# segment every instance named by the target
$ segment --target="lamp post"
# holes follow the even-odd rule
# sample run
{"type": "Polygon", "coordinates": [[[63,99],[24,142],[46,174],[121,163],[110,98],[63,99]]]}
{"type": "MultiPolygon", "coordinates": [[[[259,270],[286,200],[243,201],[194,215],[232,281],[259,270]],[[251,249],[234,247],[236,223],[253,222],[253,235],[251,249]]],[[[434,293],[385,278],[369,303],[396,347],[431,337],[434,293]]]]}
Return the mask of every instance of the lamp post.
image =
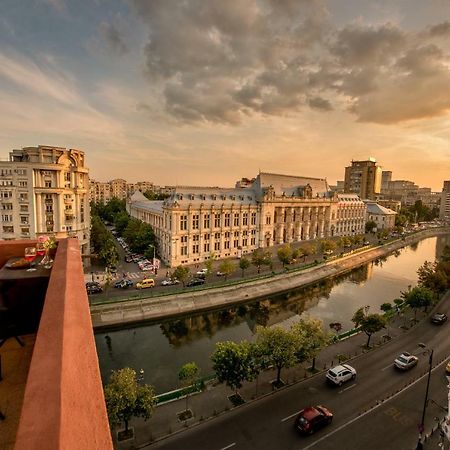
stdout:
{"type": "Polygon", "coordinates": [[[428,401],[429,386],[430,382],[432,366],[433,356],[434,350],[427,348],[426,344],[420,343],[417,345],[422,348],[426,349],[426,351],[429,355],[429,365],[427,381],[423,409],[422,414],[421,421],[419,425],[419,439],[417,445],[416,450],[420,450],[423,449],[422,437],[424,430],[424,425],[426,410],[427,405],[428,401]]]}

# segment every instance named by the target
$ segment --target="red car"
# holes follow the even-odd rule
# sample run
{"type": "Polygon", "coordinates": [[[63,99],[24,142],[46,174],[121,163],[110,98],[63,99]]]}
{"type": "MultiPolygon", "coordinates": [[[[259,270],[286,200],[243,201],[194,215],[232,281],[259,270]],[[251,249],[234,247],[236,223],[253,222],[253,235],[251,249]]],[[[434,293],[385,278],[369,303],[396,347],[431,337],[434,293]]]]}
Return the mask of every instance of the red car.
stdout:
{"type": "Polygon", "coordinates": [[[306,434],[312,434],[316,431],[331,423],[333,418],[332,412],[322,405],[319,405],[314,407],[308,407],[301,410],[295,421],[295,426],[301,433],[306,434]]]}

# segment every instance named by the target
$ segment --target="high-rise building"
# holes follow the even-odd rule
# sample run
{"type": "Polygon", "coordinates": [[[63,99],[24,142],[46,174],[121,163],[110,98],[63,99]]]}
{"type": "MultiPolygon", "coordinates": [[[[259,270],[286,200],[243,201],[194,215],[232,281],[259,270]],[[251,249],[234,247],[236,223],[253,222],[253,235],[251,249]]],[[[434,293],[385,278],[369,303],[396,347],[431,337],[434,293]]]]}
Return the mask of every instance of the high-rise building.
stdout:
{"type": "Polygon", "coordinates": [[[450,180],[446,180],[448,181],[444,181],[442,193],[441,197],[440,214],[440,219],[446,220],[450,220],[450,180]]]}
{"type": "Polygon", "coordinates": [[[370,158],[365,161],[352,161],[352,165],[345,168],[344,192],[347,193],[355,193],[362,199],[370,199],[375,200],[381,191],[381,181],[382,171],[381,167],[376,164],[375,158],[370,158]]]}
{"type": "Polygon", "coordinates": [[[382,171],[382,177],[381,186],[381,190],[388,189],[389,183],[392,179],[392,171],[382,171]]]}
{"type": "Polygon", "coordinates": [[[84,152],[79,150],[41,145],[37,147],[27,147],[10,152],[8,161],[0,161],[0,239],[21,239],[26,238],[35,239],[40,235],[54,235],[58,238],[77,237],[83,254],[89,254],[90,226],[89,194],[88,189],[89,181],[84,152]]]}

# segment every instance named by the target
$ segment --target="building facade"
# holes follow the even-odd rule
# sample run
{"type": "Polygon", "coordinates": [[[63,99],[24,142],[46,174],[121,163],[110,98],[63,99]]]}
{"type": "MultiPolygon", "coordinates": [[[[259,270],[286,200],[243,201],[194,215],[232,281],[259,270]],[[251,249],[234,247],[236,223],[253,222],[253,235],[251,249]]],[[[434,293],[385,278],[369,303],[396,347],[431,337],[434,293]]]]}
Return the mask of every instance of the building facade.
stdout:
{"type": "Polygon", "coordinates": [[[205,261],[213,255],[218,258],[235,256],[239,257],[256,249],[269,247],[279,244],[297,242],[312,239],[330,237],[336,235],[339,226],[339,235],[354,234],[364,231],[365,206],[354,196],[348,201],[331,192],[325,179],[299,177],[265,173],[260,173],[249,187],[222,188],[212,187],[176,187],[169,198],[163,201],[149,201],[139,192],[135,192],[126,205],[130,215],[152,225],[158,242],[160,256],[169,266],[205,261]]]}
{"type": "Polygon", "coordinates": [[[384,207],[375,202],[371,201],[365,201],[367,209],[367,222],[372,221],[376,224],[378,230],[389,230],[395,228],[395,220],[397,213],[390,209],[384,207]]]}
{"type": "Polygon", "coordinates": [[[41,235],[54,235],[58,238],[71,237],[78,237],[83,256],[89,254],[90,229],[89,186],[88,169],[85,165],[85,154],[80,150],[47,146],[27,147],[20,150],[13,150],[9,155],[9,161],[0,161],[0,204],[1,214],[0,239],[21,239],[26,238],[35,239],[41,235]]]}
{"type": "Polygon", "coordinates": [[[441,220],[450,221],[450,180],[446,180],[448,181],[444,181],[443,186],[441,197],[440,210],[440,218],[441,220]]]}
{"type": "Polygon", "coordinates": [[[382,168],[376,164],[376,160],[374,158],[370,158],[365,161],[352,161],[351,165],[345,168],[344,193],[356,193],[362,200],[366,199],[375,200],[381,192],[382,168]]]}

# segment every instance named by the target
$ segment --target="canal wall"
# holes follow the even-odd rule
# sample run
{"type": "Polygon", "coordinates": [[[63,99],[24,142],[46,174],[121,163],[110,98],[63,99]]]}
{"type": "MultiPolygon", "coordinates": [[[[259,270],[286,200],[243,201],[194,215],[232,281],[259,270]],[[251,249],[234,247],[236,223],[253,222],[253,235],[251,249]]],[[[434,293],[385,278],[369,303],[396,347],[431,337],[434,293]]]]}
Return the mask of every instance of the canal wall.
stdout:
{"type": "Polygon", "coordinates": [[[449,233],[449,228],[435,228],[421,231],[397,240],[375,247],[370,248],[305,269],[300,269],[239,284],[235,284],[202,290],[148,298],[91,306],[91,316],[94,329],[99,329],[137,323],[150,320],[155,321],[204,311],[208,311],[238,304],[266,298],[272,295],[312,284],[326,278],[332,278],[350,271],[355,268],[377,259],[388,255],[398,249],[415,243],[426,238],[449,233]]]}

